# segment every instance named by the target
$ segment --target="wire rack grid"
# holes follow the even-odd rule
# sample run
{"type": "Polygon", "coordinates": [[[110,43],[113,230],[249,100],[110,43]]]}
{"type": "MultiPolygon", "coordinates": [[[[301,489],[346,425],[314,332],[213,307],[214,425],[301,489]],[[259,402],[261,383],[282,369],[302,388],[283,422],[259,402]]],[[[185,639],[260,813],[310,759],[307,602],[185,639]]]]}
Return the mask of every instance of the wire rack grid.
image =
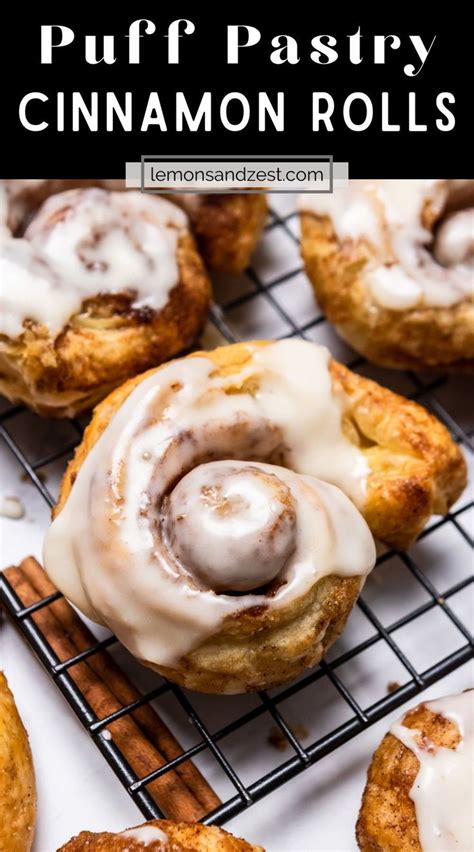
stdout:
{"type": "MultiPolygon", "coordinates": [[[[252,697],[252,703],[224,724],[207,722],[205,708],[211,705],[214,697],[193,695],[158,677],[141,698],[108,717],[98,718],[70,675],[72,667],[118,642],[110,635],[68,660],[59,660],[31,616],[60,597],[58,592],[25,609],[9,582],[3,577],[0,593],[2,604],[146,819],[164,816],[147,790],[148,784],[191,758],[195,760],[204,755],[216,763],[227,780],[222,804],[202,820],[206,823],[222,824],[345,743],[409,699],[473,657],[473,643],[466,610],[466,595],[471,595],[473,578],[469,568],[473,505],[465,494],[446,518],[434,519],[409,553],[384,552],[378,559],[378,566],[366,586],[346,631],[323,663],[283,688],[252,697]],[[178,705],[195,732],[195,741],[178,756],[143,777],[138,778],[106,729],[113,721],[152,701],[160,711],[160,701],[166,698],[178,705]],[[239,769],[235,749],[225,747],[231,737],[244,737],[248,726],[258,721],[260,733],[271,725],[290,755],[274,755],[270,767],[245,779],[239,769]],[[291,716],[309,706],[316,717],[315,699],[325,694],[327,701],[326,727],[310,734],[290,722],[291,716]],[[404,590],[395,608],[385,606],[394,579],[404,572],[404,590]],[[418,653],[420,635],[428,647],[435,633],[443,635],[443,645],[428,655],[418,653]],[[376,668],[378,673],[370,690],[364,688],[376,668]],[[389,671],[396,674],[390,684],[383,681],[389,671]],[[385,669],[387,654],[392,662],[385,669]],[[405,636],[415,633],[410,643],[405,636]]],[[[335,356],[359,372],[379,379],[428,407],[444,422],[472,462],[473,425],[465,420],[465,397],[448,379],[379,371],[340,342],[319,310],[303,272],[299,255],[297,215],[290,197],[275,198],[254,264],[239,279],[218,278],[215,283],[216,299],[206,337],[209,343],[264,337],[299,337],[327,344],[335,356]]],[[[84,424],[74,419],[67,426],[48,423],[51,450],[40,455],[31,446],[32,425],[27,449],[16,433],[16,422],[26,414],[21,406],[9,406],[0,414],[0,438],[49,507],[56,501],[41,473],[50,466],[63,467],[82,434],[84,424]]]]}

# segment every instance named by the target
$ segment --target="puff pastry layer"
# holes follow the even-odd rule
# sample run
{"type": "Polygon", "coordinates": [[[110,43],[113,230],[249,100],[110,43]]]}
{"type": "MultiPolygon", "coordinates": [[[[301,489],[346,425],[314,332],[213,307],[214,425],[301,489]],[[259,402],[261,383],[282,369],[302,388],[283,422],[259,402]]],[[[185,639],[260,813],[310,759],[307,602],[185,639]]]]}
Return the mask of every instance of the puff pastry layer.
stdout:
{"type": "Polygon", "coordinates": [[[36,817],[36,789],[32,757],[27,735],[20,718],[4,675],[0,671],[0,849],[4,852],[29,852],[32,846],[36,817]]]}

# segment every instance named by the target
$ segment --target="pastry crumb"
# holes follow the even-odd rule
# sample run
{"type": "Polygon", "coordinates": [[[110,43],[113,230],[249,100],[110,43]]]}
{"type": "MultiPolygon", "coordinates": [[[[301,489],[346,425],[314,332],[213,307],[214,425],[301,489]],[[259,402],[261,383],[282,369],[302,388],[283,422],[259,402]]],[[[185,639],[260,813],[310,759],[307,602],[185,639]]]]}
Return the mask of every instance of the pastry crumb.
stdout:
{"type": "MultiPolygon", "coordinates": [[[[47,480],[47,474],[40,470],[36,470],[36,474],[41,483],[45,484],[47,480]]],[[[31,479],[26,471],[22,471],[19,476],[20,481],[30,483],[31,479]]]]}
{"type": "Polygon", "coordinates": [[[387,693],[391,694],[392,693],[396,691],[400,688],[400,683],[396,681],[389,681],[386,688],[387,693]]]}
{"type": "MultiPolygon", "coordinates": [[[[288,747],[289,743],[283,731],[277,726],[273,726],[271,729],[266,741],[278,751],[283,751],[288,747]]],[[[299,739],[303,739],[308,737],[308,730],[302,725],[300,724],[288,725],[291,732],[299,739]]]]}
{"type": "Polygon", "coordinates": [[[18,520],[24,517],[25,513],[25,508],[22,502],[18,497],[10,495],[2,495],[0,498],[0,515],[11,520],[18,520]]]}

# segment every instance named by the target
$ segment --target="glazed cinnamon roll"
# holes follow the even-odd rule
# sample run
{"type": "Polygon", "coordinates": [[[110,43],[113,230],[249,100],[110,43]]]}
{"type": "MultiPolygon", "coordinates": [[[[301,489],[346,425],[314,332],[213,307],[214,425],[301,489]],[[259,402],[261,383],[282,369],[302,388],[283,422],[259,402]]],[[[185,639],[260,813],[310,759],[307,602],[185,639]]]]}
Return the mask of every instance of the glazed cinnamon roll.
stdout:
{"type": "Polygon", "coordinates": [[[468,852],[474,848],[474,833],[472,817],[474,726],[474,691],[469,691],[424,703],[406,713],[400,721],[394,723],[375,753],[369,771],[357,825],[357,838],[360,849],[364,852],[401,850],[399,852],[468,852]]]}
{"type": "Polygon", "coordinates": [[[47,199],[32,218],[21,237],[12,236],[21,198],[13,192],[17,204],[4,204],[3,231],[0,243],[1,288],[0,295],[0,391],[13,400],[22,401],[38,412],[52,416],[71,416],[91,407],[113,387],[145,368],[162,362],[192,343],[206,318],[211,287],[182,209],[160,198],[139,193],[116,193],[94,188],[65,191],[47,199]]]}
{"type": "Polygon", "coordinates": [[[44,548],[45,567],[55,584],[89,617],[110,627],[136,657],[178,683],[207,692],[239,692],[272,686],[316,663],[340,632],[374,561],[374,544],[366,522],[377,537],[402,546],[414,538],[433,511],[445,511],[464,485],[464,465],[458,449],[442,425],[420,408],[335,364],[325,348],[297,340],[272,343],[240,344],[190,356],[134,379],[113,393],[98,408],[63,482],[60,500],[44,548]]]}
{"type": "Polygon", "coordinates": [[[266,852],[263,848],[236,837],[223,829],[215,826],[174,822],[169,820],[154,820],[117,834],[109,832],[94,833],[85,831],[70,840],[58,852],[118,852],[139,852],[145,848],[151,852],[266,852]]]}
{"type": "Polygon", "coordinates": [[[32,845],[36,819],[36,793],[34,772],[31,752],[26,732],[23,726],[4,675],[0,671],[0,849],[5,852],[29,852],[32,845]]]}
{"type": "MultiPolygon", "coordinates": [[[[248,266],[253,251],[260,237],[266,220],[268,208],[265,194],[244,194],[226,193],[212,194],[174,193],[167,198],[182,208],[187,214],[202,257],[209,269],[234,274],[242,271],[248,266]]],[[[9,199],[9,214],[10,226],[14,232],[29,218],[45,199],[56,193],[67,190],[94,186],[113,191],[125,191],[125,182],[121,180],[75,180],[71,179],[55,180],[10,180],[2,182],[9,199]]]]}
{"type": "Polygon", "coordinates": [[[301,221],[301,246],[307,272],[320,305],[341,335],[359,352],[376,363],[390,367],[415,369],[436,368],[455,371],[473,370],[474,362],[474,181],[447,180],[375,181],[351,181],[347,189],[335,191],[333,195],[305,195],[300,198],[301,221]]]}

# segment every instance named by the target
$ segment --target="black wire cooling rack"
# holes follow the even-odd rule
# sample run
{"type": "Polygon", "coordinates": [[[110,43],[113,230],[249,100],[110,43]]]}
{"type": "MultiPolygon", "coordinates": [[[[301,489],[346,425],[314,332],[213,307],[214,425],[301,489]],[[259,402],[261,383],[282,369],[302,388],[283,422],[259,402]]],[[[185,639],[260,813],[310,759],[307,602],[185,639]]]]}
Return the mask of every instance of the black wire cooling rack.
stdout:
{"type": "MultiPolygon", "coordinates": [[[[357,604],[372,628],[369,636],[344,648],[297,681],[277,691],[259,693],[251,710],[213,731],[196,708],[197,697],[158,677],[154,688],[113,715],[98,719],[71,676],[70,668],[116,643],[115,637],[102,640],[68,660],[59,660],[31,616],[60,597],[59,592],[25,608],[4,576],[0,593],[5,608],[143,815],[148,819],[164,816],[147,790],[148,784],[186,761],[206,754],[215,759],[228,780],[231,791],[220,806],[204,818],[205,823],[222,824],[323,758],[405,702],[473,657],[473,640],[467,625],[452,602],[474,581],[468,574],[440,589],[414,554],[385,552],[378,560],[379,567],[395,558],[402,563],[415,585],[423,591],[423,602],[413,595],[418,604],[387,624],[368,601],[365,592],[357,604]],[[178,756],[141,778],[137,776],[106,730],[108,724],[165,695],[173,697],[193,726],[197,741],[178,756]],[[244,737],[245,726],[264,716],[291,754],[264,774],[245,784],[225,750],[226,739],[241,732],[244,737]],[[345,721],[311,742],[303,744],[304,737],[290,725],[283,708],[290,698],[308,702],[313,685],[328,681],[346,707],[345,721]],[[366,707],[341,673],[350,661],[366,659],[363,653],[384,643],[404,670],[404,682],[384,689],[366,707]],[[437,609],[457,637],[453,648],[421,671],[399,640],[400,632],[437,609]]],[[[211,312],[213,335],[231,343],[243,338],[298,336],[331,344],[336,355],[353,369],[370,375],[370,366],[335,339],[327,340],[333,331],[318,310],[302,271],[298,252],[297,219],[294,209],[282,214],[272,209],[255,265],[240,280],[216,282],[216,303],[211,312]],[[303,287],[303,302],[295,312],[293,296],[303,287]]],[[[0,436],[49,507],[56,502],[41,475],[41,470],[55,462],[65,462],[82,435],[82,425],[76,420],[71,421],[72,439],[59,438],[55,450],[38,458],[27,452],[15,436],[15,422],[25,412],[21,406],[11,406],[0,417],[0,436]]],[[[472,430],[466,429],[443,399],[449,382],[443,378],[430,379],[411,373],[403,374],[403,393],[421,401],[443,421],[468,455],[472,455],[472,430]]],[[[450,527],[467,548],[473,544],[466,521],[474,504],[465,496],[446,518],[434,520],[420,538],[435,537],[440,529],[450,527]]],[[[400,381],[401,374],[391,373],[385,383],[400,381]]],[[[53,421],[48,427],[53,430],[60,428],[53,421]]]]}

